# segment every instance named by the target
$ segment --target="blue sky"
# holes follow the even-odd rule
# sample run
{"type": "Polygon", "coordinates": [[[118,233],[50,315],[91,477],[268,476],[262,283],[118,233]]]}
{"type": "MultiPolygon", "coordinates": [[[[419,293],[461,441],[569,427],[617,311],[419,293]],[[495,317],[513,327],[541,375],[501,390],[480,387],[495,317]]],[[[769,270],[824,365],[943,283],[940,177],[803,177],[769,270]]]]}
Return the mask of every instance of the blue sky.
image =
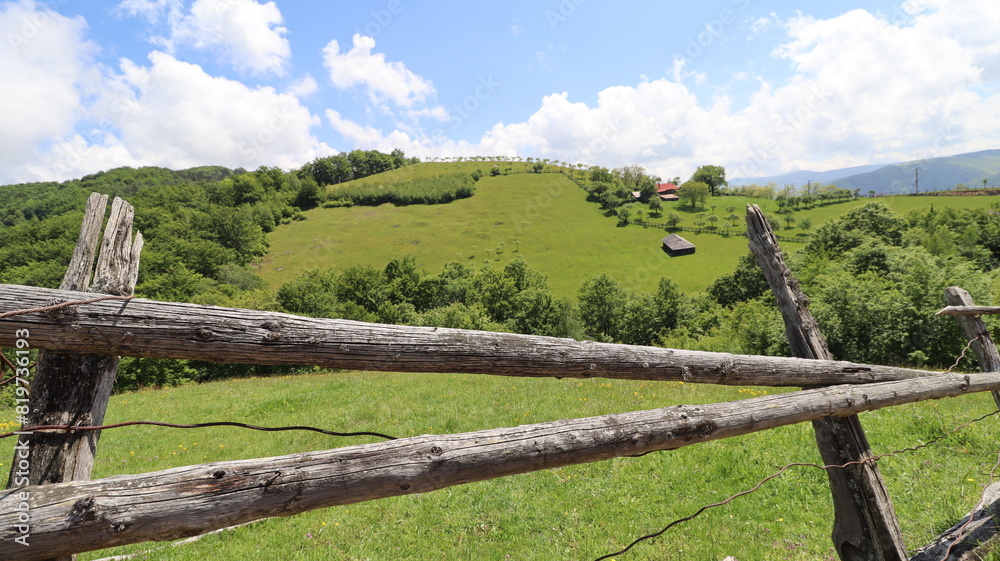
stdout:
{"type": "Polygon", "coordinates": [[[995,148],[999,122],[1000,4],[968,0],[924,0],[795,4],[777,0],[721,0],[702,2],[573,0],[448,3],[404,0],[313,2],[234,0],[0,0],[0,177],[0,182],[65,179],[117,166],[159,165],[174,168],[213,164],[252,169],[262,164],[294,168],[316,157],[357,148],[404,151],[422,158],[505,154],[615,167],[636,163],[663,177],[688,176],[699,164],[724,164],[732,177],[891,162],[995,148]]]}

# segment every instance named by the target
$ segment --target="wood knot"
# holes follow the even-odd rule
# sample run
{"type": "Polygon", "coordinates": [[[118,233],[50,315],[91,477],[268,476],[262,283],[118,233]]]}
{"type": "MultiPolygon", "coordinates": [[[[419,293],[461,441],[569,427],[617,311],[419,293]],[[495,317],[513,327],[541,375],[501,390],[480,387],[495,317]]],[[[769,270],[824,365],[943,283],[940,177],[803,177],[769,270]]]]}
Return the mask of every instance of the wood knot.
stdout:
{"type": "Polygon", "coordinates": [[[195,333],[195,338],[199,341],[208,341],[214,339],[214,333],[210,329],[202,327],[196,330],[195,333]]]}
{"type": "Polygon", "coordinates": [[[212,477],[215,479],[220,479],[224,477],[225,477],[226,473],[224,470],[218,470],[212,473],[212,477]]]}
{"type": "Polygon", "coordinates": [[[430,451],[432,455],[439,456],[443,453],[443,449],[438,446],[433,446],[430,451]]]}
{"type": "Polygon", "coordinates": [[[273,320],[269,320],[264,322],[261,326],[263,329],[267,330],[263,338],[266,342],[274,341],[280,338],[280,333],[283,327],[280,322],[273,320]]]}
{"type": "MultiPolygon", "coordinates": [[[[62,306],[44,313],[46,316],[54,320],[74,317],[78,315],[78,312],[76,306],[62,306]]],[[[54,299],[45,302],[45,307],[58,306],[67,302],[66,300],[54,299]]]]}
{"type": "Polygon", "coordinates": [[[126,528],[126,524],[122,522],[112,523],[109,527],[109,531],[112,533],[118,533],[124,531],[126,528]]]}
{"type": "Polygon", "coordinates": [[[69,517],[71,520],[79,522],[97,519],[95,510],[96,500],[92,497],[87,497],[77,500],[72,506],[69,517]]]}

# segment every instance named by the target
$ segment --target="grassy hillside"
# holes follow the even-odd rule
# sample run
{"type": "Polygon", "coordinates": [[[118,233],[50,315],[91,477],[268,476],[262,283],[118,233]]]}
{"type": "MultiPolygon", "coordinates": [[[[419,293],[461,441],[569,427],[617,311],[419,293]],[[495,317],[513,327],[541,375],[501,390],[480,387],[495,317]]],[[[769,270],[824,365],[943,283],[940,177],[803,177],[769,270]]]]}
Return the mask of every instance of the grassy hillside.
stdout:
{"type": "MultiPolygon", "coordinates": [[[[617,218],[605,217],[596,204],[587,201],[585,192],[560,173],[516,173],[480,179],[475,196],[443,205],[392,206],[315,209],[305,213],[307,220],[279,227],[270,237],[270,250],[258,269],[258,274],[275,287],[312,268],[364,264],[381,267],[392,257],[414,255],[419,265],[435,273],[446,261],[458,260],[479,266],[501,264],[521,253],[533,267],[548,275],[551,288],[560,296],[574,296],[584,278],[605,272],[631,290],[649,290],[662,275],[671,278],[687,291],[702,290],[718,276],[732,270],[739,256],[747,251],[745,238],[686,232],[681,234],[697,245],[696,255],[671,258],[659,248],[664,231],[635,225],[621,226],[617,218]],[[502,256],[495,251],[501,241],[505,247],[502,256]]],[[[417,164],[360,180],[366,183],[384,183],[478,169],[488,174],[491,163],[464,162],[417,164]]],[[[965,208],[984,206],[1000,201],[1000,197],[884,197],[877,199],[899,213],[927,206],[965,208]]],[[[808,216],[815,227],[871,200],[863,198],[793,213],[798,222],[808,216]]],[[[761,204],[766,212],[777,211],[775,202],[737,197],[712,198],[717,216],[726,216],[725,207],[736,206],[738,215],[749,202],[761,204]]],[[[683,226],[694,226],[694,211],[670,202],[663,212],[679,211],[684,217],[683,226]]],[[[778,232],[784,236],[806,235],[799,227],[778,232]]],[[[517,172],[527,164],[514,163],[517,172]]]]}
{"type": "MultiPolygon", "coordinates": [[[[157,560],[246,559],[414,559],[516,559],[521,560],[594,559],[703,506],[750,487],[785,463],[819,461],[809,424],[798,425],[646,456],[556,469],[421,494],[324,509],[289,518],[277,518],[151,555],[157,560]]],[[[303,424],[338,430],[374,430],[398,436],[449,433],[666,406],[741,399],[773,390],[685,384],[594,380],[552,380],[450,375],[337,372],[264,379],[246,379],[116,395],[111,399],[106,420],[110,423],[140,419],[182,422],[237,420],[268,426],[303,424]]],[[[834,559],[829,534],[832,512],[825,474],[799,467],[753,494],[716,509],[617,559],[633,561],[655,560],[716,561],[730,554],[743,559],[834,559]]],[[[999,427],[989,419],[934,446],[880,462],[909,547],[921,545],[976,504],[992,463],[999,427]]],[[[357,444],[368,439],[339,439],[311,433],[255,433],[229,428],[183,430],[136,426],[104,431],[93,476],[144,472],[197,463],[268,456],[357,444]]],[[[876,454],[918,444],[994,408],[988,394],[915,404],[861,415],[876,454]]],[[[149,549],[148,543],[83,555],[82,560],[149,549]]],[[[6,470],[9,456],[0,458],[0,471],[6,470]]]]}
{"type": "MultiPolygon", "coordinates": [[[[528,174],[520,173],[507,176],[485,177],[478,182],[475,196],[443,205],[396,207],[392,206],[315,209],[305,213],[307,220],[279,228],[270,237],[271,248],[258,273],[274,287],[309,269],[354,264],[370,264],[381,268],[391,256],[414,255],[421,266],[435,272],[447,261],[458,260],[483,267],[485,258],[492,264],[501,264],[521,253],[533,267],[548,275],[551,288],[561,296],[575,296],[581,282],[591,276],[606,272],[631,290],[653,289],[660,276],[671,277],[686,290],[701,290],[715,277],[733,268],[746,246],[745,240],[711,235],[684,235],[699,247],[696,255],[673,259],[662,251],[660,241],[664,231],[633,226],[619,228],[617,219],[605,217],[596,205],[586,201],[586,193],[559,173],[528,174]],[[503,241],[504,253],[499,257],[495,249],[503,241]]],[[[406,173],[440,173],[438,164],[420,164],[385,174],[401,176],[406,173]]]]}

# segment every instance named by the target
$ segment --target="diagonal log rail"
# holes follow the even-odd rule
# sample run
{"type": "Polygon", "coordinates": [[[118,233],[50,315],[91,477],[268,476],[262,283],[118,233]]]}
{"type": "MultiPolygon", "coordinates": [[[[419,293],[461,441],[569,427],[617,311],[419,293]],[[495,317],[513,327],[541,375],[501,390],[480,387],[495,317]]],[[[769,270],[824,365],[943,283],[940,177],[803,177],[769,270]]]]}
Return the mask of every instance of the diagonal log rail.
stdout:
{"type": "MultiPolygon", "coordinates": [[[[900,528],[888,491],[876,463],[865,461],[873,457],[867,439],[857,415],[817,419],[812,422],[819,451],[824,462],[829,465],[852,465],[844,469],[828,471],[835,516],[832,535],[834,545],[842,561],[902,561],[907,558],[900,528]]],[[[782,316],[791,352],[795,356],[808,359],[829,360],[833,357],[813,315],[808,308],[809,301],[786,264],[778,243],[764,215],[756,205],[748,205],[746,218],[749,246],[765,276],[782,316]]]]}
{"type": "Polygon", "coordinates": [[[806,390],[709,405],[681,405],[652,410],[557,421],[449,435],[424,435],[385,442],[259,459],[209,463],[135,475],[22,488],[0,492],[0,560],[28,561],[133,543],[177,539],[265,517],[289,516],[318,508],[436,490],[456,485],[558,467],[666,450],[832,416],[839,417],[907,403],[1000,389],[1000,373],[962,375],[942,374],[931,377],[858,386],[846,385],[806,390]],[[30,525],[29,548],[14,542],[20,514],[26,513],[30,525]]]}
{"type": "MultiPolygon", "coordinates": [[[[802,386],[856,384],[934,376],[936,372],[834,361],[809,360],[786,357],[769,357],[608,344],[549,337],[440,328],[374,324],[344,320],[302,317],[281,313],[155,301],[136,298],[126,302],[108,301],[0,319],[0,346],[14,346],[16,329],[28,329],[32,348],[51,349],[77,353],[99,353],[139,357],[185,359],[270,365],[287,364],[374,371],[458,373],[537,377],[608,378],[760,386],[802,386]]],[[[90,298],[94,294],[12,285],[0,285],[0,313],[90,298]]]]}

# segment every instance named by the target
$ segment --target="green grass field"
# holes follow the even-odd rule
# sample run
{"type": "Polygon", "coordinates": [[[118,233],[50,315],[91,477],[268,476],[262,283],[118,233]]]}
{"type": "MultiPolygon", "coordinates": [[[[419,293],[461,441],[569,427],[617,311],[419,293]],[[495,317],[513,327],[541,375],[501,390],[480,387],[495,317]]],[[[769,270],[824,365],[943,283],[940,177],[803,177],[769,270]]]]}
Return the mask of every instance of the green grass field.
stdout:
{"type": "MultiPolygon", "coordinates": [[[[446,261],[457,260],[478,266],[500,265],[519,254],[534,268],[548,275],[550,286],[557,295],[574,298],[583,280],[605,272],[631,290],[653,290],[660,277],[670,277],[688,292],[703,290],[717,277],[732,270],[740,256],[747,251],[746,240],[738,236],[725,237],[717,234],[680,233],[698,247],[695,255],[672,258],[661,250],[662,230],[635,225],[621,226],[617,218],[604,216],[597,205],[586,201],[586,193],[560,173],[518,173],[479,180],[475,196],[443,205],[390,206],[317,209],[305,212],[306,220],[282,226],[270,235],[270,250],[257,271],[274,288],[309,269],[360,264],[381,267],[393,257],[414,255],[419,265],[435,274],[446,261]],[[495,252],[501,241],[505,245],[502,256],[495,252]]],[[[444,173],[490,171],[491,163],[421,163],[360,180],[369,183],[389,182],[444,173]]],[[[1000,201],[1000,197],[885,197],[876,199],[898,212],[934,205],[960,208],[984,206],[1000,201]]],[[[810,216],[814,228],[872,199],[862,198],[793,213],[797,220],[810,216]]],[[[778,210],[774,201],[721,196],[710,201],[718,206],[713,212],[723,218],[731,205],[741,217],[746,203],[759,203],[767,213],[778,210]]],[[[670,202],[663,212],[678,211],[684,218],[683,226],[694,226],[695,212],[670,202]]],[[[806,233],[800,228],[778,231],[781,236],[800,237],[806,233]]],[[[514,171],[520,171],[526,164],[514,163],[514,171]]]]}
{"type": "MultiPolygon", "coordinates": [[[[708,504],[748,488],[786,463],[819,461],[809,424],[802,424],[661,453],[549,470],[421,494],[318,510],[289,518],[273,519],[149,555],[149,559],[196,561],[205,559],[370,560],[508,559],[549,561],[595,559],[708,504]]],[[[234,380],[112,396],[106,422],[143,419],[187,423],[216,420],[234,420],[269,426],[303,424],[343,431],[373,430],[399,436],[450,433],[666,406],[735,400],[774,390],[685,384],[592,380],[552,380],[453,375],[336,372],[258,379],[234,380]]],[[[801,467],[768,484],[758,492],[713,510],[616,560],[717,561],[730,554],[742,559],[835,559],[829,537],[832,512],[825,474],[801,467]]],[[[909,547],[922,545],[975,505],[993,462],[1000,428],[994,417],[928,448],[880,461],[909,547]]],[[[103,433],[93,477],[144,472],[197,463],[268,456],[339,447],[373,440],[334,438],[306,432],[272,434],[225,428],[189,430],[126,426],[103,433]]],[[[992,408],[989,395],[976,395],[894,408],[861,415],[875,453],[918,445],[992,408]]],[[[83,555],[82,560],[146,550],[155,544],[122,547],[83,555]]]]}
{"type": "Polygon", "coordinates": [[[270,237],[270,250],[257,273],[275,287],[312,268],[364,264],[381,267],[394,256],[414,255],[419,265],[435,274],[447,261],[458,260],[479,266],[499,265],[521,254],[532,267],[548,275],[550,286],[557,295],[574,297],[584,279],[602,273],[610,274],[630,290],[654,290],[659,277],[668,276],[690,291],[704,289],[711,280],[733,268],[739,256],[746,251],[746,239],[708,234],[684,234],[700,248],[695,255],[671,259],[661,248],[662,230],[635,226],[619,227],[617,219],[605,217],[596,204],[586,202],[586,193],[560,173],[528,174],[481,178],[475,196],[443,205],[359,207],[308,210],[307,220],[280,227],[270,237]],[[498,257],[495,249],[503,241],[504,253],[498,257]]]}

